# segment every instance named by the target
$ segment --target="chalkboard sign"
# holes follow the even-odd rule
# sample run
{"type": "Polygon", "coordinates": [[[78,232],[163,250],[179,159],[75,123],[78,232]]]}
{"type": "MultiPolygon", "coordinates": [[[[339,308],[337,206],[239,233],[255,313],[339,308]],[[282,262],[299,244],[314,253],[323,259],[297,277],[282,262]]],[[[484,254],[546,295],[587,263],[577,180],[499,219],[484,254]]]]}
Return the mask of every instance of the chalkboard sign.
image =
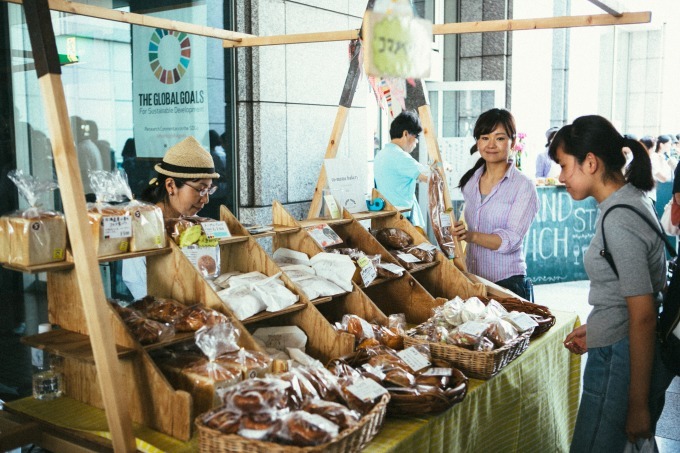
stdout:
{"type": "Polygon", "coordinates": [[[535,219],[524,240],[524,250],[527,267],[527,275],[536,284],[555,283],[588,279],[583,263],[583,257],[595,233],[596,222],[599,212],[596,201],[591,197],[582,201],[574,201],[563,186],[537,186],[540,207],[535,219]]]}

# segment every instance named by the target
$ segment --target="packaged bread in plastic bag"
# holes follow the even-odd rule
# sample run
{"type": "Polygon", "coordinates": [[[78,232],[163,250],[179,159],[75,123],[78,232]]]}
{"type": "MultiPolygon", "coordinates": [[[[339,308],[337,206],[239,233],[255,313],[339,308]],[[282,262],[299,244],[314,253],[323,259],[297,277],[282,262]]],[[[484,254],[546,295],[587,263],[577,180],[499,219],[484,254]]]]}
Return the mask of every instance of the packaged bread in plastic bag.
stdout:
{"type": "Polygon", "coordinates": [[[132,231],[132,218],[122,205],[115,205],[111,203],[119,203],[124,200],[123,190],[120,185],[120,180],[112,172],[98,171],[91,171],[90,176],[90,183],[96,198],[96,203],[88,203],[88,218],[93,235],[97,256],[108,256],[128,252],[132,231]]]}
{"type": "Polygon", "coordinates": [[[132,252],[162,248],[166,246],[166,239],[165,226],[162,212],[160,208],[153,204],[136,200],[126,178],[122,172],[113,172],[114,178],[118,180],[120,188],[129,201],[122,208],[131,216],[132,228],[132,236],[130,242],[130,251],[132,252]]]}
{"type": "Polygon", "coordinates": [[[442,171],[441,163],[434,163],[431,169],[428,186],[429,209],[431,225],[436,239],[443,253],[450,259],[455,258],[455,242],[451,230],[452,223],[450,214],[446,209],[444,195],[446,189],[444,183],[444,179],[439,171],[442,171]]]}
{"type": "Polygon", "coordinates": [[[241,381],[242,377],[240,370],[225,366],[216,359],[221,355],[239,350],[238,342],[239,332],[231,323],[221,323],[215,325],[202,327],[195,333],[196,343],[206,357],[182,369],[181,388],[191,393],[194,398],[194,406],[196,410],[202,412],[221,403],[221,391],[241,381]]]}
{"type": "Polygon", "coordinates": [[[39,201],[39,197],[59,187],[55,181],[39,181],[19,170],[13,170],[7,175],[16,185],[19,193],[28,203],[30,207],[25,210],[17,211],[2,217],[0,225],[0,260],[23,266],[28,266],[63,261],[66,255],[67,234],[65,219],[62,213],[43,209],[39,201]]]}

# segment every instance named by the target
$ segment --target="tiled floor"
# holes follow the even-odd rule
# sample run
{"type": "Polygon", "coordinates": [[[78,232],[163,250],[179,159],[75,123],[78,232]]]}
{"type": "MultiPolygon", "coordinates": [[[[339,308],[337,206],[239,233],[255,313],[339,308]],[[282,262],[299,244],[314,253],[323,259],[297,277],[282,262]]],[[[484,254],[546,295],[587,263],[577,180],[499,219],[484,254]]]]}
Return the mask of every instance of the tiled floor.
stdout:
{"type": "MultiPolygon", "coordinates": [[[[589,281],[579,281],[554,284],[547,284],[534,287],[535,299],[536,303],[545,305],[554,310],[577,312],[582,323],[586,322],[591,306],[586,302],[589,288],[589,281]]],[[[676,377],[667,391],[664,411],[659,421],[657,428],[656,438],[660,453],[680,453],[680,378],[676,377]]],[[[585,366],[585,360],[582,360],[582,365],[585,366]]]]}
{"type": "MultiPolygon", "coordinates": [[[[20,336],[13,331],[17,326],[13,324],[10,307],[0,303],[0,400],[8,401],[31,394],[31,356],[30,349],[20,343],[20,336]]],[[[556,310],[576,312],[584,323],[591,308],[587,303],[587,296],[589,285],[587,281],[535,286],[535,301],[556,310]]],[[[666,405],[657,429],[657,441],[661,453],[671,453],[680,452],[680,390],[680,378],[676,378],[667,392],[666,405]]],[[[38,324],[46,321],[46,306],[44,290],[38,284],[36,290],[27,296],[25,307],[25,334],[36,334],[38,324]]]]}

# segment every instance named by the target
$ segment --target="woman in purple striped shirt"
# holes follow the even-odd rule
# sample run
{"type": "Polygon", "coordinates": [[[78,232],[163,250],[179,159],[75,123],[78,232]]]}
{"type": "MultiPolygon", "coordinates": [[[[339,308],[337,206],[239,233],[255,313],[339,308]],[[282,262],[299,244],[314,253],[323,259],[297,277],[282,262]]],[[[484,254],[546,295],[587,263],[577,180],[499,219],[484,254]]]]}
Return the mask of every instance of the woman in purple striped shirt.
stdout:
{"type": "Polygon", "coordinates": [[[510,152],[515,144],[516,132],[514,116],[507,110],[494,108],[481,114],[475,125],[473,133],[481,159],[461,178],[459,186],[462,190],[465,203],[464,213],[466,226],[461,222],[455,222],[453,229],[453,235],[467,242],[466,263],[469,271],[510,290],[525,299],[530,299],[526,284],[526,264],[522,247],[524,238],[539,208],[538,198],[533,181],[518,170],[510,159],[510,152]]]}

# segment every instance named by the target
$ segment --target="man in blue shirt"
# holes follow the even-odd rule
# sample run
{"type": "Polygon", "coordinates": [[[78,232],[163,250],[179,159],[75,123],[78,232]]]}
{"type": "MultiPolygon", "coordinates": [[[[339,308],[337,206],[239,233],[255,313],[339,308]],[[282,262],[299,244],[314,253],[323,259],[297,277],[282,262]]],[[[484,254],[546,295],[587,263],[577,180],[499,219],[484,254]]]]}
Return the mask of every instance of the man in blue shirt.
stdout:
{"type": "Polygon", "coordinates": [[[411,208],[409,219],[415,226],[424,226],[425,222],[415,195],[417,181],[428,182],[429,169],[414,159],[411,155],[418,142],[418,137],[422,130],[420,121],[416,113],[412,111],[404,111],[395,118],[390,127],[391,142],[387,144],[376,155],[374,161],[374,170],[376,189],[394,206],[411,208]]]}

